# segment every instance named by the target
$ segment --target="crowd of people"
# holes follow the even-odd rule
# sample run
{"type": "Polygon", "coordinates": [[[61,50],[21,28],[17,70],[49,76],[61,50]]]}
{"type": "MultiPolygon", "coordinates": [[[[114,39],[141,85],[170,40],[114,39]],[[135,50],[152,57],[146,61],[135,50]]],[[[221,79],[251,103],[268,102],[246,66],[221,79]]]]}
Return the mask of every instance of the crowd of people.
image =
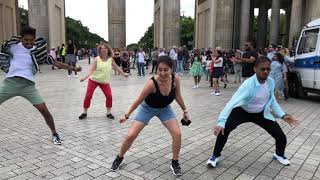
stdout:
{"type": "MultiPolygon", "coordinates": [[[[99,86],[102,90],[106,99],[106,117],[110,119],[116,118],[111,114],[112,102],[112,94],[110,84],[111,76],[114,68],[115,74],[127,77],[132,74],[131,70],[138,67],[138,76],[145,76],[150,62],[152,66],[151,71],[152,76],[146,83],[139,95],[127,111],[118,119],[121,124],[129,119],[134,110],[138,109],[119,151],[111,166],[112,170],[116,171],[124,160],[124,156],[143,128],[147,126],[152,117],[158,117],[162,123],[168,130],[172,138],[172,158],[170,168],[174,175],[181,176],[182,171],[178,160],[181,146],[181,131],[175,114],[170,104],[175,100],[180,107],[183,115],[182,124],[190,124],[189,115],[181,93],[181,76],[186,73],[193,77],[195,89],[199,88],[202,76],[206,76],[206,80],[213,89],[212,94],[216,96],[221,95],[219,84],[221,79],[226,89],[228,81],[226,76],[231,68],[235,74],[234,83],[242,83],[220,114],[218,120],[218,124],[212,129],[217,138],[213,153],[206,164],[216,168],[221,153],[231,131],[242,123],[251,122],[256,124],[268,132],[275,140],[276,147],[273,158],[283,165],[289,165],[290,161],[285,157],[286,136],[274,118],[280,118],[291,125],[298,125],[298,121],[283,111],[277,102],[277,98],[282,92],[287,99],[286,72],[292,62],[287,49],[278,49],[271,44],[266,55],[254,50],[252,42],[248,41],[244,45],[244,51],[236,50],[229,55],[219,47],[213,49],[202,50],[196,49],[189,51],[184,47],[173,46],[168,52],[163,48],[155,48],[151,51],[146,52],[142,49],[132,51],[113,49],[105,42],[97,43],[95,48],[91,49],[89,55],[94,57],[85,76],[80,78],[81,83],[88,79],[87,89],[83,104],[83,113],[78,117],[81,121],[86,118],[94,91],[99,86]]],[[[0,104],[15,96],[21,96],[30,101],[33,105],[43,116],[52,133],[52,140],[54,144],[62,144],[55,127],[53,118],[44,101],[35,87],[35,75],[40,70],[39,65],[44,59],[49,60],[56,67],[68,70],[68,78],[74,71],[77,78],[77,72],[81,71],[81,67],[76,67],[78,51],[74,43],[70,39],[65,48],[63,44],[61,50],[51,49],[50,56],[42,58],[41,54],[46,51],[44,39],[35,39],[36,30],[32,28],[22,29],[21,38],[14,38],[3,43],[0,55],[0,67],[6,74],[4,82],[0,84],[0,104]]]]}

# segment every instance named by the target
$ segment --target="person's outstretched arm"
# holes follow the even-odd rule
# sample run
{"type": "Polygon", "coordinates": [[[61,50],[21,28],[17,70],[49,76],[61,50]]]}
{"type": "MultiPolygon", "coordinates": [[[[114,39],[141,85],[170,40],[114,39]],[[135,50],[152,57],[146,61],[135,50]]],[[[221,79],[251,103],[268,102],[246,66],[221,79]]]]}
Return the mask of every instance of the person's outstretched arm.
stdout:
{"type": "Polygon", "coordinates": [[[183,112],[183,117],[185,120],[189,120],[189,116],[188,112],[184,103],[184,101],[181,94],[180,86],[181,82],[179,77],[176,76],[175,78],[176,90],[176,95],[175,99],[179,105],[183,112]]]}

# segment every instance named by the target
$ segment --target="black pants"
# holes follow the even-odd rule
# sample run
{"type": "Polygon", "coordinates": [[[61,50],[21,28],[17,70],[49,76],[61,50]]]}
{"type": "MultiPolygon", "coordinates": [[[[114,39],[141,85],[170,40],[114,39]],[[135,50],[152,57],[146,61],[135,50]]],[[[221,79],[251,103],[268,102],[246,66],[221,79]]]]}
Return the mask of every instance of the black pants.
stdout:
{"type": "Polygon", "coordinates": [[[156,74],[157,72],[157,61],[154,61],[153,59],[152,64],[152,69],[151,73],[153,73],[155,71],[156,74]]]}
{"type": "Polygon", "coordinates": [[[256,124],[261,127],[265,130],[275,139],[276,143],[276,154],[279,156],[284,156],[284,153],[287,141],[286,136],[276,121],[273,121],[265,119],[263,115],[263,112],[259,113],[249,113],[247,112],[243,109],[239,107],[235,108],[234,108],[229,116],[225,125],[224,134],[220,133],[217,138],[213,154],[217,157],[221,156],[221,152],[223,148],[227,141],[229,135],[231,131],[241,124],[247,122],[251,122],[256,124]]]}

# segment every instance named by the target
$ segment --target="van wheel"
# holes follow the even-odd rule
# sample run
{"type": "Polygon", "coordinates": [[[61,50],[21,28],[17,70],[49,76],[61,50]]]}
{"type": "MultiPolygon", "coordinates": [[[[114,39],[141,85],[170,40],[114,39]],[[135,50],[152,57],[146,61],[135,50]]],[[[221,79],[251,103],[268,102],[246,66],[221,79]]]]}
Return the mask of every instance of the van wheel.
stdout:
{"type": "Polygon", "coordinates": [[[307,96],[307,94],[304,90],[299,81],[297,77],[293,77],[289,82],[289,96],[293,98],[301,98],[307,96]]]}

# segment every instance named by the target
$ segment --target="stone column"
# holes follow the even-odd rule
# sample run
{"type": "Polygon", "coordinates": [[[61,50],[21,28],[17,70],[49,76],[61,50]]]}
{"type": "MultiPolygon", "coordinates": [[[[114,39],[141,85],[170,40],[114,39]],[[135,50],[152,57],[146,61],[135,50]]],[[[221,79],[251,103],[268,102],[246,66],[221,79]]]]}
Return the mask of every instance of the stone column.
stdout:
{"type": "Polygon", "coordinates": [[[215,37],[215,42],[216,46],[219,46],[223,48],[223,49],[230,50],[232,47],[233,24],[234,1],[235,0],[228,0],[220,1],[222,0],[217,0],[216,3],[216,27],[214,32],[213,30],[215,37]]]}
{"type": "Polygon", "coordinates": [[[49,47],[56,47],[60,45],[65,42],[65,1],[63,0],[56,1],[42,0],[28,0],[28,9],[29,25],[37,30],[36,37],[41,37],[46,39],[49,47]]]}
{"type": "Polygon", "coordinates": [[[242,48],[245,42],[246,41],[248,40],[249,30],[250,12],[250,0],[242,0],[241,9],[241,16],[240,33],[240,48],[242,48]]]}
{"type": "MultiPolygon", "coordinates": [[[[217,13],[217,0],[212,0],[211,3],[210,14],[211,26],[209,34],[210,45],[211,45],[213,49],[215,48],[216,44],[216,40],[215,33],[216,29],[217,13]]],[[[206,21],[205,23],[207,23],[206,21]]]]}
{"type": "Polygon", "coordinates": [[[282,43],[283,41],[282,45],[286,47],[288,47],[289,37],[290,26],[291,14],[291,8],[287,8],[285,12],[286,19],[285,22],[285,36],[283,38],[282,43]]]}
{"type": "Polygon", "coordinates": [[[268,7],[266,2],[265,1],[261,1],[259,5],[258,25],[257,43],[257,47],[260,48],[264,48],[266,44],[266,33],[267,29],[268,13],[268,7]]]}
{"type": "Polygon", "coordinates": [[[163,21],[159,23],[163,23],[163,30],[162,28],[163,34],[163,47],[167,49],[170,47],[175,46],[180,46],[180,0],[167,0],[165,1],[163,0],[163,7],[160,7],[160,11],[162,8],[163,12],[163,21]]]}
{"type": "Polygon", "coordinates": [[[272,8],[271,17],[270,34],[270,44],[278,44],[279,27],[280,19],[280,0],[272,0],[272,8]]]}
{"type": "Polygon", "coordinates": [[[301,30],[302,22],[302,14],[303,0],[292,0],[291,13],[290,27],[289,38],[289,47],[292,47],[294,40],[295,39],[297,39],[301,30]]]}
{"type": "Polygon", "coordinates": [[[36,29],[36,36],[39,37],[45,38],[48,42],[49,40],[49,23],[48,8],[48,4],[47,0],[28,0],[28,10],[29,26],[30,26],[36,29]]]}
{"type": "Polygon", "coordinates": [[[16,1],[10,0],[0,0],[0,39],[1,43],[2,41],[7,39],[14,35],[17,35],[17,27],[16,6],[16,1]]]}
{"type": "Polygon", "coordinates": [[[108,30],[109,36],[109,41],[110,45],[114,48],[124,48],[126,45],[126,13],[125,0],[108,0],[108,26],[109,32],[108,30]]]}

